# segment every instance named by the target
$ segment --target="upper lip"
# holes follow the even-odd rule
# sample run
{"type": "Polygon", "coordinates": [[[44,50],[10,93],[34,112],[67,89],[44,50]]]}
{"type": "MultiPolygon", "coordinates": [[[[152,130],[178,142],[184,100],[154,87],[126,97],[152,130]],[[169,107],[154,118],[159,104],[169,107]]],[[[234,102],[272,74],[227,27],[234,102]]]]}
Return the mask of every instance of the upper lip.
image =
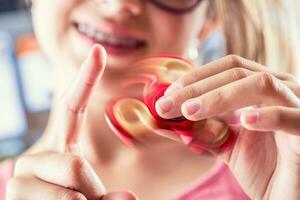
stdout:
{"type": "Polygon", "coordinates": [[[117,37],[125,38],[129,38],[141,41],[145,41],[145,38],[140,32],[127,29],[118,25],[112,24],[105,22],[97,20],[91,20],[87,21],[81,20],[82,21],[77,21],[74,23],[79,24],[84,24],[91,27],[96,30],[103,33],[117,37]]]}

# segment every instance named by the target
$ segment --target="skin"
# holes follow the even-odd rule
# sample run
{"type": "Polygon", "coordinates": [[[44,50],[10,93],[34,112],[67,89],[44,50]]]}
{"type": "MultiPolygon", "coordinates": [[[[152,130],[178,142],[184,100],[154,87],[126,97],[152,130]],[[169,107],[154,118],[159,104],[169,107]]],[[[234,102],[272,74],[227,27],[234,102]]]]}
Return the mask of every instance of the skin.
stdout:
{"type": "MultiPolygon", "coordinates": [[[[185,15],[174,15],[161,10],[149,3],[142,1],[109,1],[108,5],[100,1],[74,0],[59,1],[34,0],[32,10],[35,33],[43,50],[54,67],[55,75],[54,103],[49,122],[44,134],[37,144],[24,153],[16,163],[15,175],[8,185],[7,194],[7,199],[62,199],[67,198],[98,199],[107,193],[106,198],[112,198],[110,192],[127,190],[132,191],[141,199],[166,199],[184,191],[187,186],[209,171],[215,162],[215,158],[191,154],[185,146],[164,138],[150,149],[137,150],[129,148],[121,142],[108,126],[104,117],[104,111],[107,100],[116,95],[115,88],[116,82],[129,63],[139,58],[153,55],[170,53],[184,56],[201,29],[204,22],[206,3],[202,4],[192,13],[185,15]],[[139,32],[147,41],[148,47],[139,51],[119,56],[105,54],[101,47],[87,44],[75,35],[71,20],[87,16],[93,21],[109,21],[112,25],[125,27],[130,30],[139,32]],[[85,85],[86,79],[93,86],[93,90],[85,85]],[[168,184],[182,180],[177,184],[168,184]],[[157,182],[157,176],[162,180],[157,182]]],[[[125,198],[133,198],[129,192],[122,194],[125,198]]]]}
{"type": "MultiPolygon", "coordinates": [[[[56,80],[54,104],[48,126],[43,136],[38,143],[17,160],[15,174],[7,186],[7,199],[128,199],[137,199],[129,192],[111,192],[123,190],[132,191],[141,199],[166,199],[180,191],[204,174],[214,165],[215,158],[192,154],[184,145],[162,138],[163,142],[153,148],[140,151],[129,149],[121,143],[104,122],[103,114],[107,100],[114,95],[114,83],[129,63],[138,58],[163,53],[170,53],[185,56],[186,52],[204,24],[205,3],[188,15],[174,15],[167,13],[144,1],[133,0],[115,1],[96,1],[78,0],[54,1],[37,0],[33,1],[33,19],[36,34],[44,51],[53,65],[56,72],[56,80]],[[149,46],[143,50],[124,56],[107,55],[100,45],[87,45],[74,35],[71,26],[71,19],[87,15],[94,20],[107,20],[114,24],[122,25],[139,32],[145,36],[149,46]],[[178,183],[175,187],[170,182],[178,183]],[[160,153],[167,151],[167,155],[160,153]]],[[[198,120],[210,117],[216,117],[238,129],[238,139],[231,151],[219,155],[230,167],[245,191],[254,199],[282,199],[281,194],[290,199],[299,199],[299,148],[299,126],[296,121],[299,117],[299,85],[288,75],[271,72],[257,64],[235,56],[229,56],[184,76],[174,84],[178,86],[174,93],[167,92],[164,99],[169,98],[174,104],[170,112],[163,112],[157,103],[157,111],[164,119],[182,115],[191,120],[198,120]],[[188,116],[185,102],[191,99],[201,102],[201,111],[188,116]],[[239,118],[234,110],[254,105],[260,106],[254,110],[256,118],[250,117],[249,111],[243,112],[239,118]]]]}
{"type": "Polygon", "coordinates": [[[186,74],[170,86],[164,97],[157,102],[156,106],[160,115],[165,118],[173,118],[179,115],[184,115],[188,120],[196,121],[217,116],[235,129],[237,134],[237,140],[233,148],[218,155],[222,159],[226,162],[243,188],[252,199],[299,199],[300,179],[300,128],[299,124],[300,114],[300,86],[295,77],[288,74],[272,72],[264,66],[237,56],[228,56],[209,64],[196,71],[186,74]],[[163,108],[166,101],[170,101],[172,105],[167,112],[163,108]],[[191,110],[191,105],[198,110],[191,110]]]}

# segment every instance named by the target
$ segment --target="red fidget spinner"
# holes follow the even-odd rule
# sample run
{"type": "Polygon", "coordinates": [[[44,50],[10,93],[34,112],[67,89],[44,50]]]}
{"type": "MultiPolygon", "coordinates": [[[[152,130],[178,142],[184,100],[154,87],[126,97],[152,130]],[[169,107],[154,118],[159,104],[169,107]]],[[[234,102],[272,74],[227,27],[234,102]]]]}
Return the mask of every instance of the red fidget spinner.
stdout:
{"type": "MultiPolygon", "coordinates": [[[[156,101],[163,95],[168,86],[185,73],[189,72],[194,68],[192,64],[184,59],[173,57],[152,57],[137,62],[130,66],[126,71],[120,82],[120,92],[122,95],[113,99],[108,103],[106,111],[106,118],[110,126],[119,138],[125,143],[130,146],[135,146],[144,145],[150,142],[156,142],[161,140],[161,134],[175,134],[179,136],[178,138],[188,137],[192,138],[199,133],[200,129],[206,125],[206,120],[195,122],[190,121],[182,117],[174,119],[164,119],[159,116],[156,111],[155,106],[156,101]]],[[[218,148],[223,147],[227,145],[228,133],[228,128],[223,133],[218,135],[218,138],[214,139],[214,143],[205,142],[205,140],[197,144],[197,149],[218,148]]]]}

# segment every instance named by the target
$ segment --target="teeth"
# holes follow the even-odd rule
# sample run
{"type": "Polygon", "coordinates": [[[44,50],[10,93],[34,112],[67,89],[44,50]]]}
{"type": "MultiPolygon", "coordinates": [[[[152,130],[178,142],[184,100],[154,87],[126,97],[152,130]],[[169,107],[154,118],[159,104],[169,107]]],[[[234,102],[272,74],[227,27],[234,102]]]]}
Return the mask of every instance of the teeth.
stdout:
{"type": "Polygon", "coordinates": [[[103,37],[102,40],[104,41],[108,41],[109,37],[108,35],[103,33],[103,37]]]}
{"type": "Polygon", "coordinates": [[[78,26],[78,30],[81,32],[86,33],[87,26],[83,24],[79,24],[78,26]]]}
{"type": "Polygon", "coordinates": [[[94,37],[96,33],[97,32],[93,29],[89,27],[87,27],[86,32],[86,34],[90,37],[94,37]]]}
{"type": "Polygon", "coordinates": [[[114,37],[107,37],[107,41],[110,43],[114,45],[118,45],[120,42],[120,40],[114,37]]]}
{"type": "Polygon", "coordinates": [[[95,36],[96,40],[104,40],[104,36],[105,37],[103,33],[99,32],[96,32],[95,36]]]}
{"type": "Polygon", "coordinates": [[[127,38],[113,37],[115,36],[108,35],[102,32],[96,30],[91,27],[86,26],[88,25],[82,24],[78,24],[78,30],[89,37],[94,38],[99,41],[104,41],[113,45],[132,46],[136,46],[140,43],[139,42],[133,39],[127,38]]]}

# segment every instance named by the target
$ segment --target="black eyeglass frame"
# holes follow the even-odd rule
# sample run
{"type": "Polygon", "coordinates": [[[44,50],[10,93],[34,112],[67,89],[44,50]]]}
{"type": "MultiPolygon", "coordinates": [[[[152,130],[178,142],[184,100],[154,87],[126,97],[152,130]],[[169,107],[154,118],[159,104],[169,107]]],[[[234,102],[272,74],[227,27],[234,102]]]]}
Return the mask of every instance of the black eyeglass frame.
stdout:
{"type": "Polygon", "coordinates": [[[167,4],[163,4],[161,1],[155,0],[148,0],[159,8],[174,14],[184,14],[188,13],[192,11],[203,1],[205,0],[197,0],[197,2],[193,5],[187,8],[181,9],[174,8],[166,5],[167,4]]]}

